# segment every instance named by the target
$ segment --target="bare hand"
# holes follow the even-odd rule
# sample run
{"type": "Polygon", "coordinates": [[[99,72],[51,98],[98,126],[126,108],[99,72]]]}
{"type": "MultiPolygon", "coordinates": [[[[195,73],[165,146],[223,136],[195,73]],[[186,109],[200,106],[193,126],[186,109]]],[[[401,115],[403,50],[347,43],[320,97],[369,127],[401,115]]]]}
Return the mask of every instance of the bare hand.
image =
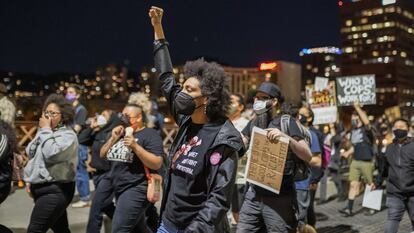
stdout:
{"type": "Polygon", "coordinates": [[[117,141],[120,138],[124,131],[124,127],[122,126],[119,126],[115,127],[112,131],[112,138],[116,139],[117,141]]]}
{"type": "Polygon", "coordinates": [[[131,135],[127,135],[129,136],[125,136],[123,140],[124,140],[124,145],[129,147],[131,148],[135,147],[137,143],[135,138],[131,135]]]}
{"type": "Polygon", "coordinates": [[[94,167],[92,167],[90,163],[92,162],[88,160],[87,162],[86,160],[86,168],[88,173],[93,173],[97,171],[94,167]]]}
{"type": "Polygon", "coordinates": [[[163,12],[164,12],[163,9],[158,7],[152,6],[150,10],[149,11],[149,17],[151,18],[151,22],[153,26],[158,25],[160,25],[162,20],[163,12]]]}
{"type": "Polygon", "coordinates": [[[281,137],[285,136],[285,134],[283,132],[276,128],[268,128],[270,129],[266,129],[267,133],[267,137],[272,143],[276,143],[281,137]]]}
{"type": "Polygon", "coordinates": [[[98,128],[97,120],[96,117],[92,117],[94,118],[90,118],[90,123],[91,121],[90,126],[93,130],[94,129],[98,128]]]}
{"type": "Polygon", "coordinates": [[[355,101],[354,104],[353,103],[355,109],[359,109],[363,107],[362,106],[360,102],[359,101],[355,101]]]}
{"type": "Polygon", "coordinates": [[[376,187],[374,183],[373,182],[370,186],[371,190],[372,191],[376,189],[376,187]]]}
{"type": "Polygon", "coordinates": [[[43,114],[42,116],[39,120],[39,127],[42,128],[51,128],[51,121],[50,117],[48,120],[43,114]]]}

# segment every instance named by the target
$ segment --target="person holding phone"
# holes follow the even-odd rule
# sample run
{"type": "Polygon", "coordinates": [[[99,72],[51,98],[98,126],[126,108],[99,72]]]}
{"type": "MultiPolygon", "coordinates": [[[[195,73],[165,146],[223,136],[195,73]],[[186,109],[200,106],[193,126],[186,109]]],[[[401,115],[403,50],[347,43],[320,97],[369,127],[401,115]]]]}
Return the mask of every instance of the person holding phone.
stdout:
{"type": "Polygon", "coordinates": [[[73,121],[73,109],[70,103],[62,96],[53,94],[49,96],[44,104],[42,117],[39,120],[39,129],[36,135],[26,148],[26,152],[29,158],[29,161],[24,170],[24,179],[27,184],[26,190],[34,200],[35,204],[31,216],[27,232],[45,232],[49,229],[59,233],[70,233],[66,209],[71,202],[75,191],[75,177],[77,161],[78,145],[77,135],[70,126],[73,121]]]}
{"type": "Polygon", "coordinates": [[[122,113],[129,119],[130,126],[126,128],[121,125],[116,127],[112,130],[112,134],[108,141],[102,146],[100,155],[111,162],[111,167],[109,173],[116,200],[116,206],[112,221],[112,232],[117,233],[129,233],[137,226],[142,233],[151,232],[145,221],[145,211],[149,204],[147,197],[147,191],[148,183],[145,171],[145,167],[155,171],[162,168],[164,151],[161,137],[156,130],[146,127],[146,121],[145,114],[141,106],[134,104],[127,104],[122,113]]]}

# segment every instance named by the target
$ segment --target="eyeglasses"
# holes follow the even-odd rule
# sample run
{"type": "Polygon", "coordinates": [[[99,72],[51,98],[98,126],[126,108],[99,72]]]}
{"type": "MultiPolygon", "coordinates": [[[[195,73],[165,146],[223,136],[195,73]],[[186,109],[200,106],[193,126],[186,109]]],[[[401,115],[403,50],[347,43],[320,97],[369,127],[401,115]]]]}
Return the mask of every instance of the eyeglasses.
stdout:
{"type": "Polygon", "coordinates": [[[47,116],[53,117],[53,118],[61,114],[60,112],[48,111],[44,111],[44,115],[47,116]]]}

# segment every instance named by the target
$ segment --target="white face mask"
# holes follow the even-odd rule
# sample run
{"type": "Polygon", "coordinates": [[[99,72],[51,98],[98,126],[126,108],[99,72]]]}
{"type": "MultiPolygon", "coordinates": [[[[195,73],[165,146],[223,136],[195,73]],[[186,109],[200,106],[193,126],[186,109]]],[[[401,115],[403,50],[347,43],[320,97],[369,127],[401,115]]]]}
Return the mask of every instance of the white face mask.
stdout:
{"type": "Polygon", "coordinates": [[[100,128],[101,127],[107,124],[107,119],[102,115],[98,115],[97,118],[97,124],[100,128]]]}
{"type": "Polygon", "coordinates": [[[271,100],[256,100],[253,105],[253,110],[254,110],[256,114],[261,114],[266,112],[270,109],[271,105],[271,100]]]}

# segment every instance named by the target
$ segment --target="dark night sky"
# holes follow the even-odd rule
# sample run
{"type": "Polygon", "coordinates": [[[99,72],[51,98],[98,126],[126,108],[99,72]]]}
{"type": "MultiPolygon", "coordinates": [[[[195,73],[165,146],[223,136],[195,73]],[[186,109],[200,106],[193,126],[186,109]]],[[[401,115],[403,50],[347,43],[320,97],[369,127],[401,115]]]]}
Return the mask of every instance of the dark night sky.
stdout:
{"type": "Polygon", "coordinates": [[[68,1],[26,1],[0,0],[0,70],[48,73],[60,71],[77,72],[92,72],[98,66],[110,63],[122,63],[127,58],[130,62],[129,69],[139,70],[142,66],[152,64],[152,46],[153,34],[147,12],[151,5],[157,5],[165,8],[164,24],[167,38],[170,42],[174,64],[181,64],[186,60],[201,56],[217,58],[221,62],[235,66],[255,66],[262,60],[279,60],[300,61],[299,52],[301,48],[339,44],[339,18],[337,0],[189,0],[169,0],[161,1],[139,0],[114,0],[110,1],[98,0],[68,1]]]}

